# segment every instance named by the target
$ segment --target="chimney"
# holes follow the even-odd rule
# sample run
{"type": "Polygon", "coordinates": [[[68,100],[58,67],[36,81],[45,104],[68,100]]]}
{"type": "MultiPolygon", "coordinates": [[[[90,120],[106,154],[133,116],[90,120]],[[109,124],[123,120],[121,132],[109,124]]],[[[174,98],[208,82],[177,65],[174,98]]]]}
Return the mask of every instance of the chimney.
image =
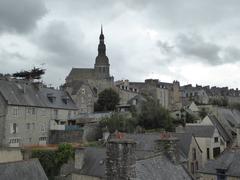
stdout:
{"type": "Polygon", "coordinates": [[[160,139],[156,140],[155,143],[155,149],[156,153],[163,153],[172,163],[177,164],[179,161],[179,153],[177,147],[177,143],[179,140],[178,138],[174,137],[172,137],[170,133],[165,132],[160,134],[160,139]]]}
{"type": "Polygon", "coordinates": [[[76,149],[75,150],[75,164],[74,165],[76,169],[81,170],[84,164],[85,150],[85,148],[78,148],[76,149]]]}
{"type": "Polygon", "coordinates": [[[135,166],[136,162],[136,158],[135,154],[136,144],[133,140],[121,139],[112,139],[107,143],[107,147],[106,154],[107,155],[106,160],[106,180],[130,180],[136,177],[135,166]]]}

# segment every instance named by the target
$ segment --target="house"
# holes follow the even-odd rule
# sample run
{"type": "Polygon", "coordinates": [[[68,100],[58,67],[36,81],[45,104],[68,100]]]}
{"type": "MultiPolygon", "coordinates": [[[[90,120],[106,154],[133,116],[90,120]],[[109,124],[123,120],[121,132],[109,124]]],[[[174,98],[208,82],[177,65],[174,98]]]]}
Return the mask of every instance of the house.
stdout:
{"type": "Polygon", "coordinates": [[[200,124],[205,125],[212,125],[216,127],[219,133],[224,140],[227,144],[227,146],[230,146],[233,141],[233,136],[231,132],[231,130],[230,132],[222,122],[221,120],[217,119],[215,115],[211,114],[210,114],[208,115],[204,118],[200,124]]]}
{"type": "Polygon", "coordinates": [[[158,101],[161,106],[167,109],[174,110],[178,110],[182,107],[180,95],[180,85],[178,81],[173,81],[173,83],[169,83],[161,82],[157,79],[146,79],[145,82],[129,82],[129,86],[130,88],[133,87],[138,89],[139,93],[147,95],[151,97],[155,100],[158,101]]]}
{"type": "Polygon", "coordinates": [[[19,161],[3,163],[0,163],[0,179],[3,180],[34,180],[48,180],[48,179],[40,163],[37,159],[29,159],[31,160],[23,161],[19,161]]]}
{"type": "Polygon", "coordinates": [[[204,88],[204,87],[196,85],[196,87],[194,87],[190,84],[183,86],[181,86],[182,97],[183,101],[193,101],[193,100],[199,103],[200,104],[208,104],[209,102],[209,96],[205,89],[204,88]]]}
{"type": "MultiPolygon", "coordinates": [[[[199,146],[202,151],[202,160],[203,166],[208,160],[213,159],[214,159],[220,155],[226,148],[227,144],[226,142],[220,134],[218,130],[215,126],[211,125],[206,125],[194,124],[190,124],[192,125],[188,125],[181,130],[180,132],[184,131],[184,132],[193,134],[193,137],[194,135],[199,146]]],[[[176,129],[177,132],[179,132],[179,129],[176,129]]]]}
{"type": "Polygon", "coordinates": [[[71,81],[73,82],[65,83],[62,88],[69,93],[69,94],[75,103],[78,108],[78,114],[85,113],[93,113],[94,111],[94,102],[98,101],[97,100],[97,90],[92,88],[88,83],[79,81],[71,81]]]}
{"type": "Polygon", "coordinates": [[[177,142],[177,146],[180,151],[182,156],[186,159],[186,167],[191,175],[196,178],[197,174],[195,173],[203,166],[202,161],[202,151],[194,135],[193,135],[189,133],[176,133],[175,132],[174,137],[176,137],[180,140],[177,142]]]}
{"type": "Polygon", "coordinates": [[[240,165],[240,150],[237,148],[232,148],[234,149],[230,149],[221,154],[216,160],[211,160],[206,163],[204,167],[205,168],[200,169],[199,172],[200,180],[227,180],[225,179],[234,180],[239,180],[240,178],[240,173],[239,169],[240,165]]]}
{"type": "Polygon", "coordinates": [[[66,124],[68,119],[72,117],[76,113],[78,109],[75,104],[67,93],[63,91],[45,87],[43,84],[22,80],[14,80],[16,79],[5,80],[1,79],[0,82],[0,145],[10,147],[17,147],[36,144],[43,145],[48,142],[48,136],[49,130],[57,128],[62,124],[66,124]]]}
{"type": "MultiPolygon", "coordinates": [[[[136,143],[132,140],[124,138],[125,139],[113,139],[107,142],[107,148],[90,147],[77,149],[75,155],[75,167],[71,174],[64,176],[68,179],[80,180],[83,179],[100,180],[104,179],[109,180],[126,180],[130,179],[143,180],[147,179],[150,180],[163,180],[167,179],[174,180],[183,179],[188,180],[192,179],[183,166],[176,161],[175,153],[164,154],[169,151],[160,152],[162,148],[157,148],[155,155],[150,156],[143,158],[142,153],[136,149],[136,143]]],[[[168,142],[168,140],[164,140],[164,143],[168,142]]],[[[160,142],[155,144],[161,144],[160,142]]]]}

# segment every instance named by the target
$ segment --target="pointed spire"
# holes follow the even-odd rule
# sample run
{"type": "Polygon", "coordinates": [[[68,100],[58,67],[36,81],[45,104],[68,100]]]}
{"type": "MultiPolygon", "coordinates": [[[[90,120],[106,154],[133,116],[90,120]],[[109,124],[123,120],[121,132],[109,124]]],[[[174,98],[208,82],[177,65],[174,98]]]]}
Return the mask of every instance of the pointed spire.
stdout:
{"type": "Polygon", "coordinates": [[[103,34],[103,30],[102,25],[101,23],[101,34],[103,34]]]}

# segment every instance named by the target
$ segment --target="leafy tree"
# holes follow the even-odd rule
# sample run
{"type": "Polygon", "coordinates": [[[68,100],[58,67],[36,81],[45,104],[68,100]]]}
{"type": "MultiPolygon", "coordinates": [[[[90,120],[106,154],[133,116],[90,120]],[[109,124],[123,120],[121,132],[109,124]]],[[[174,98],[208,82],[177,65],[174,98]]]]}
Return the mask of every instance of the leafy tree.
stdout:
{"type": "Polygon", "coordinates": [[[201,118],[202,119],[208,114],[205,108],[202,108],[199,113],[199,115],[201,118]]]}
{"type": "Polygon", "coordinates": [[[116,131],[117,130],[123,132],[132,132],[134,131],[136,126],[137,126],[137,122],[135,118],[129,118],[122,114],[118,113],[114,113],[109,117],[104,118],[100,121],[100,125],[103,129],[103,127],[107,127],[108,131],[112,133],[116,131]]]}
{"type": "Polygon", "coordinates": [[[59,144],[58,149],[57,151],[49,150],[34,150],[32,153],[32,158],[38,158],[45,172],[49,179],[54,179],[54,176],[57,176],[59,173],[60,169],[63,164],[69,162],[67,161],[74,158],[74,151],[73,147],[69,144],[65,144],[65,143],[63,144],[59,144]]]}
{"type": "Polygon", "coordinates": [[[141,113],[138,116],[139,125],[147,129],[150,129],[163,128],[166,130],[171,130],[172,128],[172,119],[168,110],[164,109],[158,102],[153,100],[154,99],[148,99],[148,101],[147,101],[143,104],[141,113]]]}
{"type": "Polygon", "coordinates": [[[110,88],[108,89],[106,89],[99,94],[98,100],[96,104],[95,105],[95,111],[111,111],[115,110],[117,104],[119,103],[120,99],[120,98],[117,92],[110,88]]]}

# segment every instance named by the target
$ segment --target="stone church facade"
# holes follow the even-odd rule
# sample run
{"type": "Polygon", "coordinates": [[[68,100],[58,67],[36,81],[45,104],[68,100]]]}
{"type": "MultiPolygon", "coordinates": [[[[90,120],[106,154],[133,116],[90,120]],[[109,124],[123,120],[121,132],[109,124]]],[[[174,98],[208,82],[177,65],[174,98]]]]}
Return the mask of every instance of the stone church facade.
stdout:
{"type": "Polygon", "coordinates": [[[107,88],[113,88],[114,86],[114,80],[113,76],[110,76],[110,65],[109,60],[106,54],[106,46],[104,40],[104,36],[103,31],[101,26],[101,33],[99,37],[98,54],[95,60],[94,68],[72,68],[71,72],[69,74],[66,78],[66,82],[63,87],[71,96],[72,98],[78,106],[79,110],[79,113],[89,113],[93,112],[94,108],[93,107],[94,103],[97,99],[98,94],[107,88]]]}

